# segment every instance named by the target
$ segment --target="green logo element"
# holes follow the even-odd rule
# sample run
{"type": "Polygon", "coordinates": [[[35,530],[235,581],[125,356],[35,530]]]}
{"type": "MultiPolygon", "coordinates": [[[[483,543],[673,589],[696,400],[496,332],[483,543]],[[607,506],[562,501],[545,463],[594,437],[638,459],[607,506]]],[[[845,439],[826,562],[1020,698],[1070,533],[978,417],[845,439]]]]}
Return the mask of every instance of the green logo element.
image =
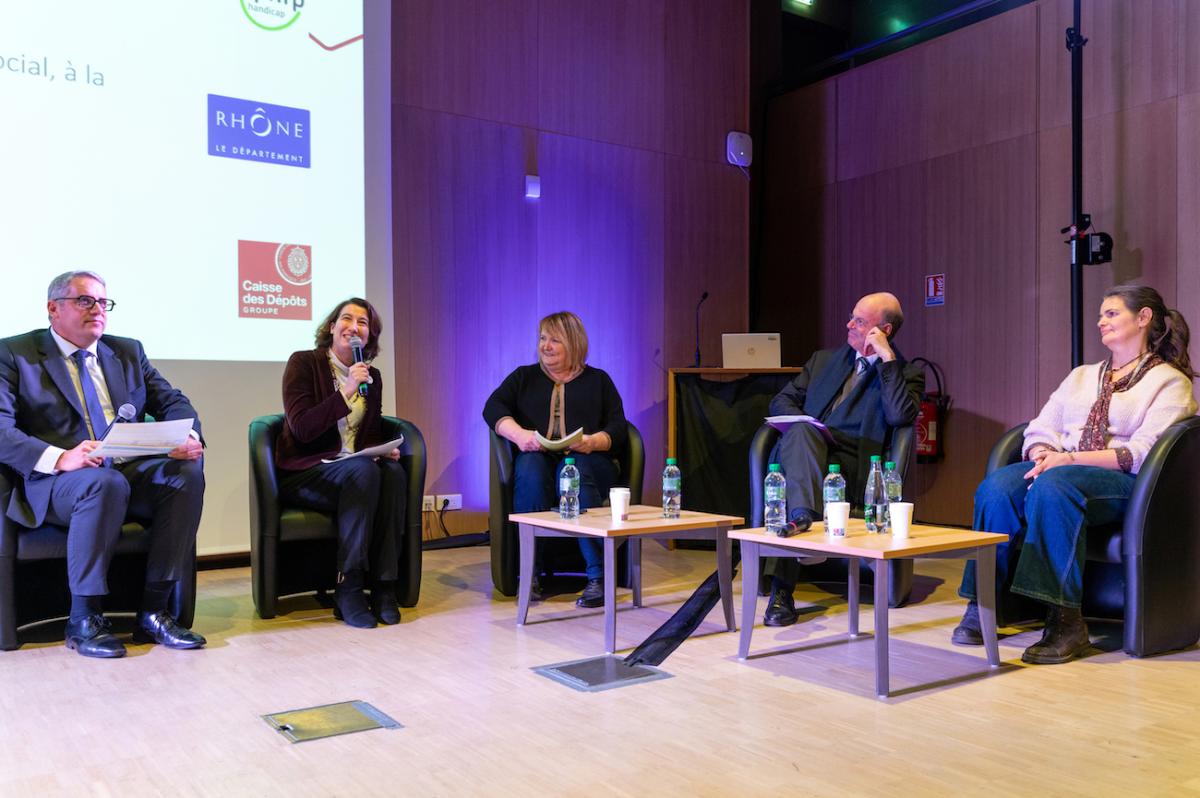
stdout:
{"type": "Polygon", "coordinates": [[[278,0],[239,0],[240,5],[247,19],[256,26],[267,31],[278,31],[286,29],[299,19],[301,15],[300,9],[303,5],[304,0],[284,0],[283,5],[291,5],[291,18],[281,24],[275,25],[265,24],[255,17],[256,12],[259,16],[277,17],[281,19],[287,16],[287,10],[277,11],[266,4],[271,3],[278,3],[278,0]]]}

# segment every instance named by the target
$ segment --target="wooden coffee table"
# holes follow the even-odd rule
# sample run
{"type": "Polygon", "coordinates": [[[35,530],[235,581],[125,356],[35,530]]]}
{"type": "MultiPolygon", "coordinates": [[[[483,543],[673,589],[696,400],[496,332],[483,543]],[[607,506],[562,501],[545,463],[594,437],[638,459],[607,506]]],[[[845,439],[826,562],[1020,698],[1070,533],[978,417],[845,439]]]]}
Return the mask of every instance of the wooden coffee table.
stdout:
{"type": "Polygon", "coordinates": [[[886,697],[889,693],[888,624],[890,568],[883,567],[887,560],[922,557],[976,558],[978,605],[983,638],[989,664],[994,668],[1000,665],[996,628],[995,605],[995,545],[1008,540],[1008,535],[917,524],[913,524],[908,539],[894,539],[889,535],[868,533],[862,519],[851,519],[845,539],[833,539],[826,535],[820,523],[812,531],[785,538],[769,535],[761,528],[730,531],[729,538],[741,541],[743,599],[739,659],[747,658],[757,610],[760,556],[792,557],[816,554],[848,559],[849,634],[853,637],[858,635],[859,565],[861,559],[878,560],[874,576],[876,695],[886,697]]]}
{"type": "Polygon", "coordinates": [[[527,618],[533,572],[535,539],[539,537],[589,537],[603,539],[604,579],[605,653],[615,653],[616,546],[623,540],[628,540],[634,608],[642,606],[641,585],[641,543],[645,538],[706,539],[715,541],[718,576],[722,603],[728,631],[736,631],[732,592],[732,574],[731,545],[728,538],[730,527],[743,523],[743,518],[684,510],[679,518],[664,518],[660,507],[637,505],[631,507],[626,521],[614,521],[608,507],[595,508],[571,520],[561,519],[557,511],[511,514],[509,520],[518,524],[520,545],[517,624],[524,625],[527,618]]]}

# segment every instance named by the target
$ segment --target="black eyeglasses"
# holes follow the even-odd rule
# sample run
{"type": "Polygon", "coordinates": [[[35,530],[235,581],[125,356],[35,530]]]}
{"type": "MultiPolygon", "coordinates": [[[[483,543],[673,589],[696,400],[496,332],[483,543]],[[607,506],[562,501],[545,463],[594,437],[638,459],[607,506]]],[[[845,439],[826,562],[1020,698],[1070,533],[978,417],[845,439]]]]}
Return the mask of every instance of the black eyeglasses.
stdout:
{"type": "Polygon", "coordinates": [[[89,310],[98,303],[104,311],[111,311],[115,306],[115,301],[108,299],[101,299],[88,295],[81,295],[73,297],[54,297],[52,301],[73,301],[76,307],[82,310],[89,310]]]}

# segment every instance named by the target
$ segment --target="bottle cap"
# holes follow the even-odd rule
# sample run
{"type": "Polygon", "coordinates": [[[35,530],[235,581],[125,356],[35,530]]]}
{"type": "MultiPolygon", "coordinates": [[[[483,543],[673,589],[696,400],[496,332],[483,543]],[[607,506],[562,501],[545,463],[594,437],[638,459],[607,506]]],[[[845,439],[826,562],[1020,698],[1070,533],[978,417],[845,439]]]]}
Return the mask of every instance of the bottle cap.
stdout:
{"type": "Polygon", "coordinates": [[[677,463],[677,459],[673,457],[670,457],[666,459],[666,465],[676,465],[677,463]]]}
{"type": "Polygon", "coordinates": [[[879,455],[871,455],[870,458],[870,462],[873,463],[877,463],[881,461],[881,456],[879,455]]]}
{"type": "Polygon", "coordinates": [[[574,465],[575,461],[576,460],[572,457],[568,457],[564,460],[565,465],[574,465]]]}
{"type": "Polygon", "coordinates": [[[778,463],[771,463],[768,468],[770,472],[777,472],[781,471],[781,465],[778,463]]]}
{"type": "Polygon", "coordinates": [[[828,472],[832,474],[835,473],[840,473],[840,465],[835,463],[828,465],[828,472]]]}
{"type": "Polygon", "coordinates": [[[895,469],[896,466],[895,462],[891,461],[886,461],[885,464],[885,468],[888,469],[895,469]]]}

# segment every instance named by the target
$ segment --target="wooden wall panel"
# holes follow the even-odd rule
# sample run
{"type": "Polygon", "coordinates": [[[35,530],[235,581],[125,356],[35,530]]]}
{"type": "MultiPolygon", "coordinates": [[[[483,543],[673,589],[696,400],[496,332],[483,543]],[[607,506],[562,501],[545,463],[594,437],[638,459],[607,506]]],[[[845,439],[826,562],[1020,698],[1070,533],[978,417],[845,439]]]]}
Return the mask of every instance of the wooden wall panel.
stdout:
{"type": "Polygon", "coordinates": [[[748,331],[748,280],[744,265],[747,248],[747,199],[744,176],[733,166],[666,156],[665,170],[663,332],[664,344],[661,361],[667,368],[692,365],[695,348],[695,308],[703,291],[710,293],[700,312],[700,339],[702,366],[721,365],[721,333],[748,331]]]}
{"type": "Polygon", "coordinates": [[[909,356],[924,356],[943,367],[954,404],[944,435],[946,458],[936,465],[914,465],[909,472],[920,519],[942,523],[963,522],[971,517],[972,497],[989,450],[1002,431],[1031,417],[1035,409],[1033,382],[1038,341],[1035,328],[1026,321],[1035,298],[1036,207],[1027,199],[1035,193],[1036,137],[1031,135],[970,149],[926,163],[925,221],[929,271],[947,273],[946,305],[924,308],[921,271],[906,273],[901,299],[907,309],[905,327],[899,341],[909,356]]]}
{"type": "MultiPolygon", "coordinates": [[[[911,310],[930,262],[927,222],[927,168],[921,164],[912,164],[839,184],[838,203],[838,272],[829,282],[833,291],[825,293],[821,316],[821,347],[840,345],[846,338],[846,323],[857,300],[867,293],[889,291],[897,295],[908,315],[911,310]]],[[[913,356],[907,326],[900,334],[897,344],[909,357],[913,356]]]]}
{"type": "MultiPolygon", "coordinates": [[[[1193,336],[1200,336],[1200,94],[1188,94],[1178,98],[1177,207],[1177,247],[1178,255],[1176,289],[1176,305],[1188,320],[1193,336]]],[[[1200,361],[1200,337],[1196,337],[1191,349],[1194,362],[1200,361]]]]}
{"type": "MultiPolygon", "coordinates": [[[[1177,195],[1176,184],[1178,122],[1174,98],[1096,118],[1087,125],[1084,138],[1084,204],[1097,229],[1110,233],[1115,239],[1113,263],[1084,268],[1084,362],[1095,362],[1107,356],[1092,327],[1105,289],[1117,283],[1135,281],[1154,285],[1169,303],[1174,302],[1177,265],[1177,195]]],[[[1041,133],[1039,147],[1038,321],[1040,345],[1037,382],[1039,401],[1044,401],[1063,378],[1070,366],[1070,286],[1069,255],[1059,230],[1070,221],[1070,128],[1058,128],[1041,133]]]]}
{"type": "Polygon", "coordinates": [[[665,152],[688,158],[725,163],[725,136],[731,130],[748,131],[749,61],[747,47],[729,47],[730,42],[749,42],[749,5],[741,0],[722,0],[706,3],[701,11],[692,0],[665,0],[665,60],[663,106],[665,110],[665,152]]]}
{"type": "Polygon", "coordinates": [[[480,415],[486,396],[514,366],[533,361],[539,307],[529,300],[536,287],[535,209],[523,197],[523,165],[520,129],[452,115],[402,108],[396,113],[394,129],[407,157],[394,159],[397,196],[422,200],[396,202],[395,273],[397,411],[423,429],[429,454],[427,493],[464,493],[468,508],[486,509],[488,456],[486,427],[480,415]]]}
{"type": "Polygon", "coordinates": [[[837,179],[837,103],[838,81],[829,79],[773,99],[768,106],[764,155],[771,168],[762,176],[768,183],[767,190],[770,194],[778,187],[785,190],[794,186],[803,187],[829,184],[837,179]]]}
{"type": "Polygon", "coordinates": [[[1188,94],[1200,92],[1200,5],[1192,0],[1182,0],[1179,7],[1177,31],[1179,52],[1180,70],[1179,88],[1180,94],[1188,94]]]}
{"type": "Polygon", "coordinates": [[[838,114],[837,118],[838,158],[837,176],[839,180],[849,180],[863,175],[920,161],[927,147],[926,98],[924,94],[926,61],[920,48],[914,48],[857,68],[837,78],[838,114]]]}
{"type": "Polygon", "coordinates": [[[393,92],[396,103],[519,125],[533,125],[537,117],[537,7],[526,0],[410,0],[393,4],[393,92]]]}
{"type": "MultiPolygon", "coordinates": [[[[1194,5],[1191,0],[1084,0],[1081,11],[1083,35],[1090,41],[1084,48],[1084,117],[1090,118],[1175,96],[1179,87],[1180,3],[1194,5]]],[[[1070,123],[1070,56],[1065,47],[1065,30],[1074,23],[1072,0],[1044,0],[1038,4],[1040,61],[1039,92],[1039,116],[1042,129],[1070,123]]]]}
{"type": "Polygon", "coordinates": [[[479,414],[486,396],[514,366],[535,361],[536,320],[563,307],[581,313],[592,339],[591,363],[610,371],[625,399],[627,412],[647,438],[649,486],[657,480],[665,430],[665,369],[691,353],[690,324],[681,331],[680,315],[694,306],[691,287],[702,283],[713,294],[705,305],[706,345],[714,347],[720,330],[746,327],[747,221],[748,186],[740,173],[723,164],[725,131],[746,126],[748,46],[744,3],[728,0],[704,15],[670,0],[678,27],[668,36],[665,26],[668,0],[603,2],[519,0],[415,0],[399,5],[394,16],[394,186],[396,347],[399,410],[423,429],[430,452],[429,493],[461,492],[469,512],[448,517],[455,532],[486,527],[488,455],[486,430],[479,414]],[[523,198],[524,174],[540,174],[543,194],[539,201],[523,198]],[[682,157],[667,156],[667,109],[671,109],[671,151],[682,157]]]}
{"type": "Polygon", "coordinates": [[[660,359],[664,350],[663,325],[664,301],[664,155],[565,136],[543,134],[540,138],[543,194],[539,209],[536,290],[523,298],[537,306],[540,315],[562,309],[571,309],[581,317],[589,333],[590,363],[609,372],[622,396],[627,417],[637,425],[644,436],[648,456],[647,477],[656,476],[664,447],[666,378],[660,359]]]}
{"type": "Polygon", "coordinates": [[[613,0],[601,3],[593,0],[557,0],[539,3],[538,67],[539,129],[660,152],[664,151],[665,0],[613,0]]]}
{"type": "Polygon", "coordinates": [[[926,127],[928,135],[922,146],[924,157],[930,158],[972,147],[1031,133],[1036,129],[1037,27],[1037,8],[1025,6],[969,27],[954,35],[937,38],[917,48],[926,64],[920,71],[924,81],[920,90],[928,120],[926,127]]]}

